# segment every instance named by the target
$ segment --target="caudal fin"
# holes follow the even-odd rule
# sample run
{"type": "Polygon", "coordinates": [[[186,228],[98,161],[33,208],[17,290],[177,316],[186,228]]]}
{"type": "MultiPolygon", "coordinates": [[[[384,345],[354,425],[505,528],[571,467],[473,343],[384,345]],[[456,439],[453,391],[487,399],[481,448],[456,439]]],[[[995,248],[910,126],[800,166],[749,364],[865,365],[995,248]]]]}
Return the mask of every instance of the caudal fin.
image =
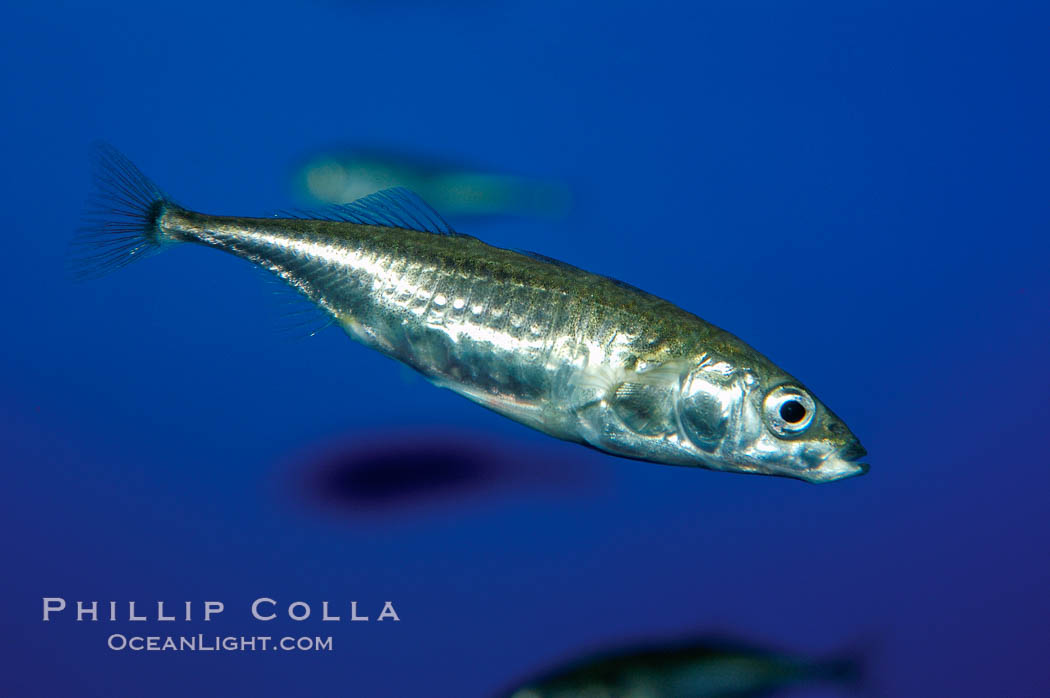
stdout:
{"type": "Polygon", "coordinates": [[[74,275],[79,278],[95,278],[158,251],[163,241],[156,223],[169,200],[135,165],[112,146],[106,143],[96,143],[93,149],[94,190],[89,200],[83,224],[71,245],[71,265],[74,275]]]}

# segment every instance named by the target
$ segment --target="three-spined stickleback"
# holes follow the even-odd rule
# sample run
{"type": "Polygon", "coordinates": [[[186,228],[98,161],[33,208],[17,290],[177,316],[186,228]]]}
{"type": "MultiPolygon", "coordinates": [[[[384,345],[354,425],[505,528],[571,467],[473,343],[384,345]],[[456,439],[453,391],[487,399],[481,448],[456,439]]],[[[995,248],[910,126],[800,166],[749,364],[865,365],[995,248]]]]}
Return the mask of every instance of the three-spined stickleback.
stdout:
{"type": "Polygon", "coordinates": [[[272,272],[311,300],[356,340],[410,366],[431,380],[503,415],[555,437],[584,444],[615,455],[666,464],[795,477],[814,482],[831,481],[867,471],[858,460],[866,453],[846,425],[802,384],[738,338],[667,301],[629,285],[540,255],[495,247],[452,230],[432,208],[406,189],[389,189],[331,209],[319,218],[254,218],[204,215],[176,205],[113,148],[99,147],[97,214],[79,243],[89,254],[83,258],[91,271],[104,271],[180,242],[194,243],[231,253],[272,272]]]}

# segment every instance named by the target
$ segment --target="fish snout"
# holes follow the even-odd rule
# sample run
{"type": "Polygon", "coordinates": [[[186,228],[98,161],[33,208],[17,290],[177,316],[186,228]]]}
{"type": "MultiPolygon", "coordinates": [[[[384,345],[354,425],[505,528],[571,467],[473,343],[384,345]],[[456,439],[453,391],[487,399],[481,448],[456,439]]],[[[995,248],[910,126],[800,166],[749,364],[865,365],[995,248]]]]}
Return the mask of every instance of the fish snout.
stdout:
{"type": "MultiPolygon", "coordinates": [[[[847,461],[856,461],[867,455],[867,451],[856,438],[854,438],[835,454],[840,458],[847,461]]],[[[869,466],[864,465],[865,469],[869,466]]]]}
{"type": "Polygon", "coordinates": [[[869,469],[869,464],[856,462],[867,455],[867,451],[861,445],[858,440],[854,438],[840,449],[827,457],[804,478],[812,482],[827,482],[865,474],[869,469]]]}

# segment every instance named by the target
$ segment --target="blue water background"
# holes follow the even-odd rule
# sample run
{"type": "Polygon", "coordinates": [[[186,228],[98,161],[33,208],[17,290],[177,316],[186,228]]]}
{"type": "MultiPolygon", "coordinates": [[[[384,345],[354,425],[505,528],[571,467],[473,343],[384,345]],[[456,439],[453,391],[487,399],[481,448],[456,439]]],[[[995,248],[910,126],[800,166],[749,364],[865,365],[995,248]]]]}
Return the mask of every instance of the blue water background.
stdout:
{"type": "MultiPolygon", "coordinates": [[[[1050,120],[1046,5],[1032,2],[682,3],[421,2],[232,4],[220,2],[7,5],[0,28],[4,226],[0,374],[3,695],[251,695],[478,696],[581,651],[640,638],[714,632],[815,656],[853,647],[868,655],[876,694],[892,696],[1046,696],[1050,605],[1048,408],[1050,120]],[[293,204],[290,167],[306,152],[344,143],[393,145],[570,183],[576,206],[564,222],[491,221],[463,230],[497,245],[535,250],[638,285],[731,330],[806,382],[858,434],[870,452],[870,475],[824,486],[630,462],[550,439],[415,378],[332,329],[302,342],[275,331],[282,304],[246,263],[198,248],[175,249],[87,285],[67,279],[62,259],[89,188],[89,143],[98,137],[113,142],[181,203],[206,212],[262,216],[293,204]],[[372,508],[314,500],[298,487],[318,452],[375,442],[464,444],[537,475],[502,486],[372,508]],[[334,653],[129,653],[105,649],[110,632],[333,635],[334,653]],[[214,623],[41,622],[43,596],[90,600],[223,600],[227,611],[214,623]],[[256,597],[344,604],[354,598],[374,618],[384,600],[394,600],[401,623],[249,622],[247,604],[256,597]]],[[[791,695],[838,695],[815,687],[791,695]]]]}

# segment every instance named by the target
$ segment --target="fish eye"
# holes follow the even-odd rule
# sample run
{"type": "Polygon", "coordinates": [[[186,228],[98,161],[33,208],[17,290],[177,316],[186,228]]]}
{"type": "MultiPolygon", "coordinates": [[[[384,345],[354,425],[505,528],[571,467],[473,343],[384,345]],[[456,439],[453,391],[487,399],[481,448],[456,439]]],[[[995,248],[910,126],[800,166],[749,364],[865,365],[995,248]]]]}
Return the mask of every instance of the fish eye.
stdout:
{"type": "Polygon", "coordinates": [[[812,423],[815,411],[815,401],[804,389],[795,386],[783,385],[774,388],[768,393],[764,401],[764,412],[770,428],[778,435],[783,436],[798,433],[804,430],[812,423]]]}
{"type": "Polygon", "coordinates": [[[804,419],[807,413],[805,408],[798,400],[789,400],[781,404],[779,411],[780,416],[788,423],[792,424],[796,424],[804,419]]]}

